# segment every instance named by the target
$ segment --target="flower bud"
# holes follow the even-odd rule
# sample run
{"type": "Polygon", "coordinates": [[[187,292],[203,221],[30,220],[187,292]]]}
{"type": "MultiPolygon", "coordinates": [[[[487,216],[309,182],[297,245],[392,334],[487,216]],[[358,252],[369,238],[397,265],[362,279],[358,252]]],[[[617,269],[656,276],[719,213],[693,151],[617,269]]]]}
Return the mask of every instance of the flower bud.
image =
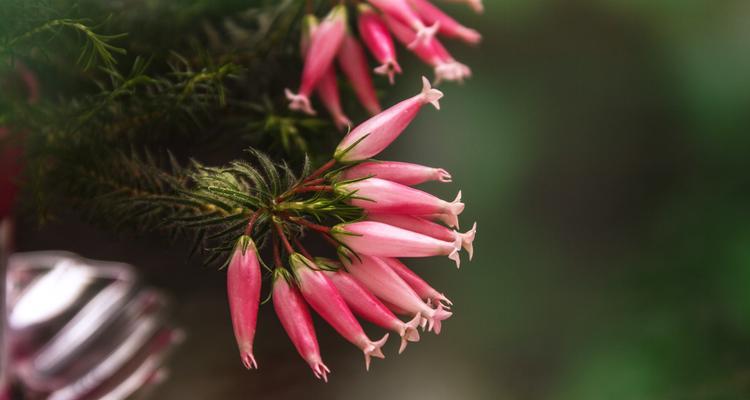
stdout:
{"type": "Polygon", "coordinates": [[[391,84],[394,84],[394,77],[396,73],[402,73],[401,68],[397,61],[397,57],[394,43],[385,23],[375,10],[367,4],[362,3],[358,7],[359,14],[358,25],[360,36],[376,60],[382,64],[375,69],[376,74],[387,75],[391,84]]]}
{"type": "Polygon", "coordinates": [[[452,176],[444,169],[435,168],[404,162],[382,161],[371,161],[362,163],[347,169],[341,175],[341,180],[353,180],[362,178],[373,177],[398,183],[403,185],[412,186],[424,183],[430,181],[438,181],[446,183],[452,182],[452,176]]]}
{"type": "Polygon", "coordinates": [[[261,281],[262,281],[260,264],[255,245],[251,238],[247,236],[242,236],[235,249],[227,271],[227,290],[233,328],[243,363],[247,369],[259,368],[253,354],[253,343],[256,329],[258,310],[260,301],[261,281]]]}
{"type": "Polygon", "coordinates": [[[380,340],[376,342],[370,340],[336,288],[327,276],[310,260],[299,254],[292,254],[290,258],[290,264],[299,280],[301,293],[309,305],[343,337],[362,350],[365,357],[366,369],[369,370],[371,357],[385,358],[381,350],[389,335],[387,334],[380,340]]]}
{"type": "Polygon", "coordinates": [[[441,256],[447,256],[456,263],[456,267],[460,267],[460,258],[458,252],[461,247],[461,241],[449,242],[440,240],[424,235],[378,222],[367,221],[336,225],[331,231],[331,234],[344,245],[359,255],[365,255],[381,257],[397,257],[411,258],[441,256]]]}
{"type": "Polygon", "coordinates": [[[322,361],[315,331],[308,307],[299,291],[292,283],[292,279],[285,270],[277,269],[274,273],[273,293],[272,297],[274,308],[281,323],[300,355],[309,365],[318,379],[322,379],[327,382],[327,374],[331,372],[322,361]]]}
{"type": "Polygon", "coordinates": [[[400,135],[416,116],[423,105],[432,104],[439,110],[439,99],[443,98],[443,93],[432,88],[428,80],[423,77],[423,88],[421,93],[397,104],[359,125],[347,135],[337,147],[334,156],[339,162],[349,163],[368,159],[380,153],[386,148],[400,135]]]}
{"type": "Polygon", "coordinates": [[[377,97],[370,73],[370,68],[364,50],[356,38],[349,33],[347,33],[338,52],[338,62],[341,69],[350,81],[355,92],[360,102],[367,111],[373,116],[383,111],[377,97]]]}

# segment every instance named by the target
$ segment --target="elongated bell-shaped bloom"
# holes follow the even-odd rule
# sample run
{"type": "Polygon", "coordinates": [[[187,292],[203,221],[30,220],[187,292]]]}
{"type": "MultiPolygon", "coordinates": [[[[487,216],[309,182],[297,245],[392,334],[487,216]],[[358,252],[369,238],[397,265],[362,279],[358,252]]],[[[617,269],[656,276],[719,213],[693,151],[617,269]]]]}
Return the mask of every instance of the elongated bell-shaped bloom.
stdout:
{"type": "Polygon", "coordinates": [[[347,14],[345,6],[340,5],[333,8],[329,14],[315,30],[310,40],[309,49],[306,56],[299,90],[296,94],[287,88],[286,93],[287,98],[290,102],[290,109],[299,110],[311,115],[316,114],[308,98],[326,72],[332,65],[346,32],[347,14]]]}
{"type": "Polygon", "coordinates": [[[410,48],[422,44],[430,43],[434,38],[434,36],[439,28],[438,22],[431,26],[426,26],[421,18],[412,8],[407,0],[367,0],[373,5],[387,15],[399,21],[414,31],[414,40],[406,45],[410,48]]]}
{"type": "MultiPolygon", "coordinates": [[[[434,39],[427,43],[421,43],[409,49],[424,62],[434,68],[436,79],[436,84],[442,81],[456,81],[461,82],[472,75],[469,67],[455,60],[439,40],[434,39]]],[[[386,16],[385,20],[392,33],[400,42],[404,44],[412,42],[415,36],[414,32],[405,25],[393,18],[386,16]]]]}
{"type": "Polygon", "coordinates": [[[446,303],[445,307],[452,305],[452,302],[443,294],[439,292],[430,285],[398,259],[392,258],[382,258],[388,265],[392,269],[425,301],[430,301],[431,304],[436,305],[441,304],[442,302],[446,303]]]}
{"type": "Polygon", "coordinates": [[[435,309],[426,304],[412,288],[382,259],[361,254],[357,254],[350,257],[341,257],[346,269],[356,279],[378,297],[392,304],[409,311],[413,315],[421,314],[429,323],[429,330],[434,330],[437,335],[441,332],[441,322],[453,314],[439,306],[435,309]]]}
{"type": "Polygon", "coordinates": [[[326,271],[325,273],[331,280],[352,311],[357,315],[366,320],[385,329],[393,331],[399,334],[401,338],[401,342],[399,354],[403,352],[409,341],[414,342],[418,342],[420,338],[417,329],[421,320],[421,315],[417,315],[413,320],[407,323],[400,320],[378,299],[347,272],[343,270],[336,271],[326,271]]]}
{"type": "Polygon", "coordinates": [[[227,276],[227,290],[232,322],[234,332],[240,352],[242,361],[247,369],[258,368],[253,352],[253,343],[256,330],[258,310],[260,302],[261,283],[262,279],[260,263],[258,258],[256,246],[250,237],[242,236],[238,242],[228,267],[227,276]]]}
{"type": "Polygon", "coordinates": [[[375,73],[388,76],[390,83],[394,85],[396,73],[401,74],[402,70],[397,61],[397,55],[394,43],[387,26],[382,19],[372,7],[363,3],[358,6],[359,15],[358,20],[358,28],[361,38],[373,56],[381,65],[375,68],[375,73]]]}
{"type": "MultiPolygon", "coordinates": [[[[340,131],[344,131],[351,123],[350,119],[345,115],[341,105],[339,87],[333,63],[325,72],[317,86],[316,91],[320,99],[330,114],[336,126],[340,131]]],[[[302,37],[300,42],[303,58],[307,55],[312,35],[318,27],[318,23],[317,19],[314,15],[308,14],[303,18],[302,31],[302,37]]]]}
{"type": "Polygon", "coordinates": [[[452,182],[452,177],[446,170],[438,168],[434,168],[421,165],[403,162],[385,161],[371,161],[362,163],[347,169],[341,175],[341,180],[353,180],[362,178],[373,177],[390,181],[409,186],[417,185],[431,181],[437,181],[447,183],[452,182]]]}
{"type": "Polygon", "coordinates": [[[479,32],[463,25],[431,3],[429,0],[408,0],[412,7],[426,24],[432,24],[439,23],[439,28],[438,33],[443,36],[451,38],[456,38],[471,44],[476,44],[480,42],[482,38],[479,32]]]}
{"type": "Polygon", "coordinates": [[[447,202],[423,191],[391,181],[377,178],[369,178],[362,180],[344,183],[336,186],[336,191],[343,194],[354,193],[350,203],[361,208],[372,214],[388,214],[424,216],[435,214],[442,214],[451,218],[451,226],[458,226],[458,216],[463,212],[465,205],[461,201],[461,192],[453,202],[447,202]]]}
{"type": "Polygon", "coordinates": [[[453,230],[424,218],[410,215],[378,214],[372,214],[368,216],[369,220],[380,222],[419,233],[445,241],[453,241],[460,239],[463,247],[469,255],[470,261],[473,257],[473,242],[476,236],[477,224],[475,223],[470,231],[463,233],[453,230]]]}
{"type": "Polygon", "coordinates": [[[411,231],[374,221],[362,221],[351,223],[341,224],[332,228],[331,234],[343,244],[358,254],[382,257],[395,257],[414,258],[440,256],[447,256],[456,263],[457,267],[460,267],[460,258],[458,252],[461,247],[461,241],[449,242],[440,240],[411,231]]]}
{"type": "Polygon", "coordinates": [[[314,265],[312,261],[299,254],[292,254],[290,258],[290,263],[300,283],[300,290],[307,303],[344,338],[362,350],[365,357],[366,368],[368,371],[372,357],[385,358],[381,349],[389,337],[388,333],[380,340],[376,342],[370,340],[334,285],[328,277],[314,265]]]}
{"type": "Polygon", "coordinates": [[[331,371],[325,365],[322,360],[317,339],[312,320],[308,307],[299,291],[292,282],[292,278],[286,270],[278,269],[274,272],[273,292],[272,297],[274,308],[281,323],[301,357],[308,363],[317,378],[327,382],[327,375],[331,371]]]}
{"type": "Polygon", "coordinates": [[[391,107],[361,124],[346,135],[335,151],[334,158],[343,163],[350,163],[369,159],[383,151],[400,135],[416,116],[423,105],[430,104],[439,109],[439,100],[443,97],[443,93],[438,90],[432,88],[428,80],[423,77],[423,88],[420,94],[399,103],[391,107]]]}
{"type": "Polygon", "coordinates": [[[376,115],[382,111],[372,80],[370,69],[364,50],[356,38],[348,32],[342,43],[338,53],[338,62],[341,69],[350,81],[355,92],[360,102],[367,111],[372,115],[376,115]]]}

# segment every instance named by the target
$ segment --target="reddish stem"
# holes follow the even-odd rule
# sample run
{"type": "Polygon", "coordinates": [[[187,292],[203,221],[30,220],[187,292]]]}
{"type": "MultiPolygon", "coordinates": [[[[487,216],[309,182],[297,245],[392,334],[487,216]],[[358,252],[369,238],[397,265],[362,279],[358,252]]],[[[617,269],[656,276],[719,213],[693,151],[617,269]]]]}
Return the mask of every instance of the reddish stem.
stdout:
{"type": "Polygon", "coordinates": [[[291,221],[316,231],[324,233],[328,233],[332,230],[330,227],[313,223],[308,221],[303,218],[291,217],[286,217],[291,221]]]}
{"type": "Polygon", "coordinates": [[[257,210],[259,211],[254,212],[252,216],[251,216],[247,226],[245,230],[245,235],[248,236],[252,237],[252,232],[255,224],[260,216],[260,210],[257,210]]]}
{"type": "Polygon", "coordinates": [[[279,240],[277,235],[273,235],[273,255],[275,263],[277,268],[282,268],[283,264],[281,259],[280,250],[280,245],[279,240]]]}
{"type": "Polygon", "coordinates": [[[320,178],[305,182],[304,181],[303,186],[319,185],[326,182],[326,179],[324,178],[320,178]]]}
{"type": "Polygon", "coordinates": [[[336,161],[337,160],[333,159],[328,162],[315,171],[307,177],[303,183],[314,180],[330,169],[336,164],[336,161]]]}
{"type": "Polygon", "coordinates": [[[274,222],[278,235],[280,238],[285,247],[285,248],[290,255],[295,253],[295,252],[288,239],[284,233],[282,228],[280,224],[274,222]]]}
{"type": "Polygon", "coordinates": [[[341,246],[340,245],[330,234],[322,232],[320,232],[321,236],[330,244],[335,248],[337,249],[341,246]]]}
{"type": "Polygon", "coordinates": [[[301,253],[308,259],[312,261],[313,257],[312,256],[302,244],[296,236],[293,240],[294,240],[295,245],[299,248],[301,253]]]}

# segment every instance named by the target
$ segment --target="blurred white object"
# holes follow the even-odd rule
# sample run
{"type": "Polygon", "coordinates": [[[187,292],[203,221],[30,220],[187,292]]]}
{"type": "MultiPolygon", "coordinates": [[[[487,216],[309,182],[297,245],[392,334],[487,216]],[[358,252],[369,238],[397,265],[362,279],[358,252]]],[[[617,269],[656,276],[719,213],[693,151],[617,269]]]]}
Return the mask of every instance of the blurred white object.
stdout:
{"type": "Polygon", "coordinates": [[[167,303],[163,295],[155,290],[140,287],[133,267],[126,264],[88,260],[67,252],[36,252],[15,254],[9,259],[5,286],[7,317],[4,332],[8,346],[6,352],[10,358],[10,374],[23,399],[47,399],[64,400],[141,398],[149,387],[162,381],[167,374],[162,365],[171,348],[183,338],[182,332],[170,326],[166,315],[167,303]]]}

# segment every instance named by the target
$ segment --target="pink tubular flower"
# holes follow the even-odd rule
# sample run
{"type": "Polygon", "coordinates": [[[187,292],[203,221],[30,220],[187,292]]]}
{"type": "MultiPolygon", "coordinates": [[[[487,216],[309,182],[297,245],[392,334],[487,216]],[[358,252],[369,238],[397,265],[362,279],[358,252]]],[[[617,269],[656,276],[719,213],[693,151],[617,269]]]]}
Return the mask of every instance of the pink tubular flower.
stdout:
{"type": "Polygon", "coordinates": [[[369,370],[371,357],[384,358],[381,348],[387,340],[389,335],[387,334],[380,340],[376,342],[370,340],[338,291],[329,278],[322,271],[312,269],[317,268],[312,262],[299,254],[292,254],[290,258],[290,263],[300,283],[300,290],[307,303],[343,337],[362,350],[365,357],[366,369],[369,370]]]}
{"type": "Polygon", "coordinates": [[[458,216],[463,212],[465,205],[461,201],[461,191],[453,202],[444,201],[426,192],[390,181],[377,178],[366,179],[337,185],[336,191],[345,194],[355,193],[350,202],[356,206],[360,207],[372,214],[388,214],[425,216],[436,214],[445,215],[452,226],[458,226],[458,216]]]}
{"type": "Polygon", "coordinates": [[[410,48],[414,47],[422,43],[430,43],[433,39],[435,34],[439,28],[439,22],[428,28],[406,0],[367,0],[372,4],[379,9],[385,14],[399,21],[407,26],[414,31],[414,40],[406,45],[410,48]]]}
{"type": "Polygon", "coordinates": [[[475,30],[462,25],[453,18],[445,13],[427,0],[408,0],[418,15],[428,24],[432,24],[439,23],[439,34],[451,38],[457,38],[471,44],[478,44],[481,40],[481,34],[475,30]]]}
{"type": "Polygon", "coordinates": [[[309,50],[305,60],[301,84],[297,95],[287,88],[286,95],[290,103],[290,110],[300,110],[313,116],[315,112],[310,103],[309,96],[318,84],[320,80],[332,64],[346,33],[346,23],[347,15],[345,6],[340,5],[333,8],[326,18],[315,31],[310,40],[309,50]]]}
{"type": "Polygon", "coordinates": [[[403,101],[362,123],[348,134],[337,147],[334,157],[340,162],[349,163],[368,159],[378,154],[391,144],[405,129],[416,116],[422,106],[429,103],[439,109],[439,99],[443,98],[443,93],[431,87],[430,82],[423,77],[423,88],[421,93],[409,99],[403,101]]]}
{"type": "Polygon", "coordinates": [[[418,342],[420,338],[417,329],[421,320],[421,315],[417,314],[413,320],[406,324],[400,320],[381,302],[348,273],[343,270],[325,272],[353,312],[368,321],[385,329],[393,331],[399,334],[401,338],[401,342],[399,354],[403,352],[409,341],[414,342],[418,342]]]}
{"type": "Polygon", "coordinates": [[[444,183],[448,183],[452,182],[452,176],[444,169],[435,168],[404,162],[382,161],[371,161],[362,163],[347,169],[341,175],[341,180],[352,180],[361,178],[374,177],[398,183],[403,185],[412,186],[421,184],[430,181],[439,181],[444,183]]]}
{"type": "MultiPolygon", "coordinates": [[[[341,106],[338,83],[333,63],[325,72],[317,86],[316,91],[321,100],[333,119],[335,126],[341,131],[345,130],[351,123],[350,119],[345,115],[341,106]]],[[[300,42],[301,50],[303,57],[307,55],[312,35],[318,27],[318,23],[317,19],[314,15],[308,14],[303,19],[302,37],[300,42]]]]}
{"type": "Polygon", "coordinates": [[[453,303],[443,294],[436,290],[399,260],[394,258],[382,258],[388,265],[392,269],[425,301],[429,301],[436,306],[442,302],[448,303],[442,306],[446,308],[453,303]]]}
{"type": "Polygon", "coordinates": [[[299,291],[291,282],[291,278],[285,270],[277,269],[274,273],[273,293],[272,297],[274,308],[282,325],[302,358],[308,363],[317,378],[327,382],[327,374],[331,372],[322,361],[316,335],[311,317],[307,306],[299,291]]]}
{"type": "Polygon", "coordinates": [[[441,332],[441,322],[453,314],[439,306],[436,310],[428,306],[406,282],[381,258],[359,254],[348,257],[341,257],[346,269],[362,284],[378,297],[396,306],[407,310],[413,315],[421,314],[429,323],[429,330],[434,330],[437,335],[441,332]]]}
{"type": "MultiPolygon", "coordinates": [[[[444,80],[461,82],[472,75],[469,67],[455,60],[445,48],[437,39],[433,39],[430,43],[421,43],[411,49],[422,61],[434,68],[436,79],[436,84],[444,80]]],[[[414,38],[414,32],[394,18],[386,16],[385,20],[392,32],[400,42],[404,44],[412,42],[414,38]]]]}
{"type": "Polygon", "coordinates": [[[368,216],[369,220],[380,222],[422,234],[433,237],[440,240],[449,241],[461,240],[463,248],[468,252],[470,260],[473,258],[473,242],[476,236],[477,225],[476,222],[470,231],[463,233],[450,229],[421,217],[406,215],[380,214],[373,214],[368,216]]]}
{"type": "Polygon", "coordinates": [[[461,241],[449,242],[440,240],[400,228],[374,221],[357,222],[337,225],[331,230],[331,234],[343,244],[358,254],[381,257],[403,257],[408,258],[442,256],[447,256],[456,263],[457,267],[460,267],[460,258],[458,252],[461,247],[461,241]]]}
{"type": "Polygon", "coordinates": [[[227,290],[233,327],[243,363],[247,369],[259,368],[253,354],[253,344],[256,328],[258,311],[260,300],[261,280],[261,270],[255,245],[251,238],[247,236],[241,236],[228,267],[227,278],[227,290]]]}
{"type": "Polygon", "coordinates": [[[351,83],[360,102],[371,115],[375,115],[381,112],[382,110],[375,91],[370,73],[370,68],[364,51],[362,47],[355,37],[347,33],[339,50],[338,57],[338,61],[341,69],[348,78],[351,83]]]}
{"type": "Polygon", "coordinates": [[[396,73],[402,73],[401,68],[397,61],[396,50],[391,36],[384,22],[373,8],[366,4],[362,3],[358,7],[359,14],[358,25],[360,36],[365,44],[377,61],[382,64],[375,69],[376,74],[387,75],[391,84],[394,84],[394,77],[396,73]]]}

